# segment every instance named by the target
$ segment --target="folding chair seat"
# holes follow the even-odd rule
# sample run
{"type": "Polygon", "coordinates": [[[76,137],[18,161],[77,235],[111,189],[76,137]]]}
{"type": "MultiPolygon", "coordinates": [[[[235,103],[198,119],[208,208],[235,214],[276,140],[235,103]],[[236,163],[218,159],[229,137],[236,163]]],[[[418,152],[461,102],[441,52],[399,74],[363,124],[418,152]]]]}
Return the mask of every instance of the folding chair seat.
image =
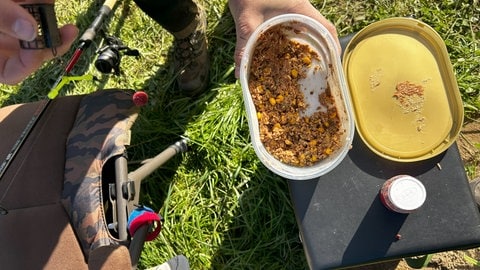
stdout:
{"type": "MultiPolygon", "coordinates": [[[[125,147],[128,142],[130,128],[137,115],[137,109],[132,100],[132,92],[123,90],[102,90],[89,95],[61,97],[51,101],[47,109],[41,116],[31,132],[0,180],[0,204],[2,211],[0,218],[0,263],[2,269],[132,269],[132,253],[128,248],[130,239],[119,239],[109,231],[106,215],[110,211],[105,204],[109,198],[105,198],[106,187],[105,178],[112,174],[111,170],[117,170],[116,166],[107,166],[113,157],[124,155],[125,147]]],[[[0,164],[4,161],[19,137],[35,113],[42,105],[42,101],[9,106],[0,109],[0,164]]]]}

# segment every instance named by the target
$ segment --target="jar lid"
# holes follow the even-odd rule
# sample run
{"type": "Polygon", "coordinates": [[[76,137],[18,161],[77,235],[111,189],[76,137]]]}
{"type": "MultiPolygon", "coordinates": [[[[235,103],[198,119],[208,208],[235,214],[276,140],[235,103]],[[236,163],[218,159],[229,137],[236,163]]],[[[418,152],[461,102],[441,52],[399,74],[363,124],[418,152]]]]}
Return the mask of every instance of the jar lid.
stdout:
{"type": "Polygon", "coordinates": [[[406,176],[400,176],[394,180],[389,190],[389,198],[391,203],[397,208],[402,211],[408,212],[417,209],[422,206],[426,199],[426,191],[424,185],[417,179],[411,176],[404,175],[406,176]]]}

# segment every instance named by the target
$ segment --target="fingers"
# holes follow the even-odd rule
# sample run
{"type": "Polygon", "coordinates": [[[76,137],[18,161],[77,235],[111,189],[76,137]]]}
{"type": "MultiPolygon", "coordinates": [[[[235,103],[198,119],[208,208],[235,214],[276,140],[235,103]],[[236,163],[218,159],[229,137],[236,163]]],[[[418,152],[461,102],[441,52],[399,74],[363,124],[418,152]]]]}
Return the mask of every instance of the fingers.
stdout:
{"type": "Polygon", "coordinates": [[[241,60],[243,56],[245,46],[245,42],[241,42],[237,39],[234,57],[235,59],[235,77],[238,79],[240,76],[240,68],[241,60]]]}
{"type": "Polygon", "coordinates": [[[255,30],[263,21],[263,17],[259,15],[257,16],[250,15],[249,18],[239,17],[236,28],[236,44],[234,57],[235,63],[235,77],[239,79],[240,72],[240,68],[241,60],[243,56],[246,44],[247,44],[248,40],[251,35],[255,30]]]}
{"type": "MultiPolygon", "coordinates": [[[[53,54],[51,48],[36,50],[20,49],[19,40],[31,41],[35,39],[37,35],[37,22],[19,3],[24,2],[17,0],[0,0],[0,82],[8,84],[16,84],[38,69],[44,62],[50,60],[56,56],[63,55],[68,51],[78,34],[78,28],[73,25],[65,25],[59,29],[62,42],[62,44],[56,48],[56,55],[53,54]]],[[[53,0],[42,0],[42,3],[53,3],[53,0]]],[[[31,3],[39,2],[40,0],[32,0],[31,3]]]]}
{"type": "Polygon", "coordinates": [[[236,45],[234,59],[235,57],[235,75],[237,79],[239,77],[241,60],[244,53],[245,46],[250,36],[259,25],[268,19],[281,14],[290,13],[302,14],[310,17],[316,20],[326,27],[326,28],[332,35],[336,43],[339,53],[341,52],[341,48],[337,33],[335,26],[322,15],[308,0],[292,0],[288,1],[280,0],[267,0],[263,1],[253,0],[229,0],[229,7],[235,21],[236,31],[236,45]]]}
{"type": "Polygon", "coordinates": [[[56,56],[61,56],[67,52],[68,51],[78,35],[79,30],[76,26],[71,24],[66,24],[68,25],[65,25],[59,29],[61,38],[62,40],[62,44],[56,48],[55,49],[57,53],[57,55],[53,55],[52,50],[50,49],[46,49],[42,50],[43,55],[44,53],[43,61],[47,61],[55,57],[56,56]]]}
{"type": "Polygon", "coordinates": [[[8,0],[0,0],[0,32],[1,32],[15,38],[23,40],[29,41],[33,40],[36,36],[37,32],[37,24],[33,17],[23,8],[16,3],[12,1],[8,0]]]}
{"type": "MultiPolygon", "coordinates": [[[[46,61],[50,60],[55,57],[50,48],[38,50],[31,50],[19,49],[18,39],[15,44],[16,50],[12,48],[8,51],[4,51],[4,55],[0,49],[0,66],[4,69],[0,68],[0,82],[13,85],[20,82],[36,70],[46,61]]],[[[56,48],[57,52],[56,56],[60,56],[64,54],[68,51],[78,34],[78,28],[73,25],[66,25],[59,29],[62,39],[62,45],[56,48]]]]}
{"type": "Polygon", "coordinates": [[[316,20],[322,24],[330,33],[334,40],[337,46],[338,52],[341,53],[341,48],[340,43],[338,38],[338,34],[336,28],[334,24],[328,20],[315,9],[313,7],[311,8],[306,9],[304,15],[308,16],[316,20]]]}
{"type": "Polygon", "coordinates": [[[43,56],[38,51],[32,50],[21,50],[12,55],[13,54],[5,55],[1,55],[0,60],[0,64],[2,65],[0,69],[0,82],[3,83],[13,85],[18,83],[37,69],[41,65],[43,56]]]}

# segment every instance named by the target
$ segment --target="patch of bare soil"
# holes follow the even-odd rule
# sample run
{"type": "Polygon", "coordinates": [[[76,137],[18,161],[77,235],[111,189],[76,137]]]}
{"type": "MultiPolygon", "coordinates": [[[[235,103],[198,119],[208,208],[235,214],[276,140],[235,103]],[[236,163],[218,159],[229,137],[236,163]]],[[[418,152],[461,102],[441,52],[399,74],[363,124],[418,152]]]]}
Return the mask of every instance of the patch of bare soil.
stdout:
{"type": "MultiPolygon", "coordinates": [[[[461,157],[466,167],[470,168],[468,177],[472,180],[480,177],[480,151],[479,147],[480,143],[480,118],[470,121],[467,120],[457,141],[457,145],[459,149],[461,157]]],[[[477,260],[480,260],[480,248],[474,248],[476,249],[451,251],[434,254],[427,267],[422,268],[428,270],[448,270],[452,269],[465,270],[480,269],[480,267],[475,267],[466,261],[465,256],[468,256],[477,260]]],[[[356,270],[407,270],[412,269],[404,260],[395,261],[360,267],[352,268],[356,270]]]]}
{"type": "Polygon", "coordinates": [[[480,147],[479,149],[480,141],[480,118],[466,122],[463,128],[457,143],[462,159],[466,166],[471,168],[471,170],[474,174],[470,176],[471,180],[480,177],[480,147]]]}

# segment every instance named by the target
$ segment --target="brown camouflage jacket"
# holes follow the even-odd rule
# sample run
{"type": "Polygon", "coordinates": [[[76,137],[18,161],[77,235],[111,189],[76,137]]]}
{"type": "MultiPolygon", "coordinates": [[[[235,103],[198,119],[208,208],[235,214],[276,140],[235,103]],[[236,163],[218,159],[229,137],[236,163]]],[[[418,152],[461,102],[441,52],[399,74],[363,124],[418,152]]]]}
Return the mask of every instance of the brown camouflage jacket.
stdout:
{"type": "Polygon", "coordinates": [[[137,117],[138,109],[132,102],[132,91],[118,90],[101,90],[86,96],[82,101],[73,127],[67,141],[66,150],[65,176],[64,187],[62,195],[62,202],[70,217],[73,226],[82,247],[85,256],[87,260],[90,252],[99,247],[107,245],[118,245],[119,243],[109,232],[105,215],[104,203],[106,199],[102,193],[102,169],[109,159],[115,156],[125,154],[125,145],[129,144],[131,127],[137,117]]]}

